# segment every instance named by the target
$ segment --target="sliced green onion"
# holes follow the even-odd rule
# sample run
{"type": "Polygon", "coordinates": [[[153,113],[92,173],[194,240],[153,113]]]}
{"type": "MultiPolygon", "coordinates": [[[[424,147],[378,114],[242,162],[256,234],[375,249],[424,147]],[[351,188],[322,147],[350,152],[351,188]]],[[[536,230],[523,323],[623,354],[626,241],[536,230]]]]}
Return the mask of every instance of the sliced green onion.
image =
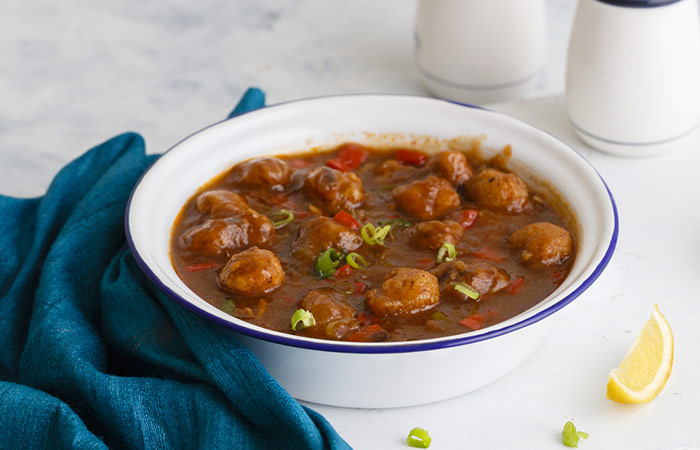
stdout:
{"type": "Polygon", "coordinates": [[[421,448],[429,448],[431,442],[431,438],[427,430],[419,427],[414,427],[416,428],[411,429],[407,438],[407,443],[410,447],[421,448]]]}
{"type": "Polygon", "coordinates": [[[577,431],[574,425],[571,421],[567,421],[564,426],[562,433],[562,442],[566,447],[570,447],[577,448],[578,444],[580,438],[586,439],[589,437],[588,433],[577,431]]]}
{"type": "Polygon", "coordinates": [[[383,245],[383,241],[391,230],[391,225],[387,225],[380,228],[376,229],[374,235],[374,239],[381,245],[383,245]]]}
{"type": "Polygon", "coordinates": [[[410,220],[400,219],[397,218],[395,219],[381,221],[377,221],[380,226],[391,225],[392,227],[395,225],[400,225],[404,227],[409,227],[413,225],[413,222],[409,221],[410,220]]]}
{"type": "Polygon", "coordinates": [[[367,244],[372,245],[376,245],[376,243],[373,237],[375,228],[371,223],[367,223],[361,228],[360,232],[363,239],[367,244]]]}
{"type": "Polygon", "coordinates": [[[457,257],[457,253],[454,244],[446,242],[442,244],[438,251],[436,259],[438,263],[454,261],[457,257]]]}
{"type": "Polygon", "coordinates": [[[391,185],[386,185],[381,187],[380,190],[384,191],[385,190],[392,190],[399,185],[395,184],[389,184],[391,185]]]}
{"type": "Polygon", "coordinates": [[[346,261],[352,268],[357,269],[362,269],[367,267],[370,265],[368,261],[365,260],[362,256],[355,252],[352,252],[346,256],[346,261]]]}
{"type": "Polygon", "coordinates": [[[432,318],[435,320],[446,321],[448,320],[448,317],[444,313],[440,311],[437,311],[432,314],[432,318]]]}
{"type": "Polygon", "coordinates": [[[291,327],[293,331],[302,330],[316,325],[316,321],[312,313],[303,309],[297,309],[293,314],[291,318],[291,327]]]}
{"type": "Polygon", "coordinates": [[[474,300],[478,300],[480,296],[479,292],[471,286],[467,284],[463,283],[454,283],[454,289],[462,293],[468,297],[474,300]]]}
{"type": "Polygon", "coordinates": [[[221,308],[223,311],[231,315],[234,315],[234,312],[236,308],[236,299],[232,297],[226,297],[222,303],[221,308]]]}
{"type": "Polygon", "coordinates": [[[384,240],[390,231],[391,229],[391,225],[387,225],[380,228],[375,227],[372,223],[366,223],[361,229],[361,235],[364,241],[368,244],[372,246],[377,245],[384,245],[384,240]]]}
{"type": "Polygon", "coordinates": [[[335,283],[334,282],[333,288],[337,291],[347,294],[353,294],[355,290],[353,283],[347,280],[343,280],[335,283]]]}
{"type": "Polygon", "coordinates": [[[575,434],[577,431],[575,426],[572,421],[567,421],[564,426],[563,429],[563,433],[570,434],[575,434]]]}
{"type": "Polygon", "coordinates": [[[338,252],[333,248],[329,248],[320,254],[315,263],[314,267],[314,271],[317,276],[322,279],[327,278],[333,275],[342,258],[342,254],[338,252]]]}
{"type": "Polygon", "coordinates": [[[375,238],[376,229],[374,225],[370,223],[366,223],[361,229],[361,235],[364,241],[368,244],[372,246],[377,245],[378,243],[375,238]]]}
{"type": "Polygon", "coordinates": [[[283,209],[278,211],[268,213],[267,216],[272,222],[274,228],[277,229],[281,228],[294,220],[294,213],[288,210],[283,209]]]}

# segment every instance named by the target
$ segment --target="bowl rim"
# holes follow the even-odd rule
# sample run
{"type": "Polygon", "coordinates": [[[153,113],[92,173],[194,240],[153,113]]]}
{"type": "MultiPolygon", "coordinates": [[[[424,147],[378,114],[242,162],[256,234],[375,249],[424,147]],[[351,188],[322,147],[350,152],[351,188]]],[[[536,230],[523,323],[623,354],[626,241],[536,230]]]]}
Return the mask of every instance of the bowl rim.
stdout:
{"type": "Polygon", "coordinates": [[[555,313],[576,299],[595,282],[608,264],[615,250],[619,232],[619,221],[617,207],[612,193],[597,169],[578,151],[571,145],[544,129],[506,114],[476,105],[422,96],[398,94],[340,94],[310,97],[282,102],[247,111],[211,124],[182,138],[159,156],[158,160],[187,140],[225,122],[262,110],[315,100],[355,97],[381,97],[429,100],[447,103],[482,111],[516,121],[539,132],[547,135],[570,150],[594,171],[608,194],[613,215],[613,229],[606,251],[594,269],[574,290],[545,309],[512,324],[479,334],[468,333],[455,335],[438,341],[428,340],[370,343],[347,343],[300,336],[271,334],[261,327],[251,328],[223,319],[201,308],[182,297],[164,283],[150,267],[139,253],[132,236],[129,220],[132,201],[143,180],[156,164],[156,159],[141,175],[131,191],[125,210],[124,226],[127,243],[137,264],[151,282],[169,297],[185,308],[217,324],[247,336],[269,342],[297,348],[338,353],[377,354],[407,353],[421,351],[437,350],[466,345],[488,340],[511,333],[537,323],[555,313]]]}

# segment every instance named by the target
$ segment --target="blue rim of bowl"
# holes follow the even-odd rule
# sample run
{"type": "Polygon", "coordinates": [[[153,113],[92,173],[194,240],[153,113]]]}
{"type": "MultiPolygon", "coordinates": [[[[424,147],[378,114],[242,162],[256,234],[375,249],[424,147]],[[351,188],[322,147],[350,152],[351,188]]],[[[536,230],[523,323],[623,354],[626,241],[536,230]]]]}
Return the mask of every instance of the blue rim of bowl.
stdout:
{"type": "Polygon", "coordinates": [[[180,296],[161,281],[139,254],[132,239],[129,224],[129,213],[134,195],[146,174],[156,165],[157,160],[145,170],[133,188],[127,204],[124,224],[127,243],[135,260],[148,279],[169,297],[184,307],[213,322],[247,336],[282,345],[312,350],[342,353],[375,354],[407,353],[411,352],[436,350],[465,345],[495,338],[521,329],[536,323],[560,310],[578,297],[593,284],[602,273],[612,257],[616,246],[619,230],[619,222],[616,204],[611,191],[600,174],[583,155],[570,145],[543,129],[505,114],[475,105],[426,97],[397,94],[345,94],[313,97],[283,102],[250,111],[212,124],[183,138],[159,157],[163,156],[191,137],[220,124],[262,109],[272,108],[284,105],[312,100],[344,97],[377,96],[430,99],[488,112],[515,120],[540,131],[550,136],[570,149],[595,171],[607,192],[612,206],[614,221],[613,233],[605,253],[591,274],[570,293],[551,306],[514,324],[476,335],[469,333],[458,335],[453,339],[442,340],[410,341],[398,343],[367,343],[351,345],[339,345],[332,341],[310,338],[270,334],[266,331],[250,328],[225,320],[202,309],[180,296]]]}

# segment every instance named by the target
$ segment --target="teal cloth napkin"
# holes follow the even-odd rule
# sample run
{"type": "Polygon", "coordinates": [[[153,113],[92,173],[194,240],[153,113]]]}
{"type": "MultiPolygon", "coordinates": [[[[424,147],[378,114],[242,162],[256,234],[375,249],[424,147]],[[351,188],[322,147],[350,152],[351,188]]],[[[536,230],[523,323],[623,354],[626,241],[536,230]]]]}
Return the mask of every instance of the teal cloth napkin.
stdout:
{"type": "MultiPolygon", "coordinates": [[[[134,184],[157,156],[146,156],[143,138],[127,132],[95,147],[59,171],[43,198],[23,199],[0,196],[0,424],[0,448],[114,449],[218,449],[222,448],[265,449],[339,449],[350,448],[321,415],[297,403],[261,365],[254,355],[234,339],[231,331],[209,322],[180,306],[156,288],[141,272],[126,245],[123,226],[126,203],[134,184]]],[[[247,91],[232,116],[264,106],[264,94],[258,89],[247,91]]]]}

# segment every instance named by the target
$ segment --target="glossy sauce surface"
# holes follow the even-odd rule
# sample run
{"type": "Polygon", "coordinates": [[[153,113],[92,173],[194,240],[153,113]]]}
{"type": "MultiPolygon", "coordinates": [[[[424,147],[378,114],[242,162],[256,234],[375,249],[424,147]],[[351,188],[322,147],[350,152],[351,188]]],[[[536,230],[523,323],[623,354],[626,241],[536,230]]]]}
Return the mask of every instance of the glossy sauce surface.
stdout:
{"type": "MultiPolygon", "coordinates": [[[[343,147],[324,153],[317,152],[278,158],[255,169],[245,161],[212,180],[186,203],[173,227],[171,247],[172,262],[179,276],[197,294],[221,310],[262,327],[305,336],[356,341],[405,341],[465,333],[491,325],[526,311],[551,293],[565,278],[575,257],[575,238],[568,225],[574,220],[561,214],[566,205],[552,205],[543,199],[557,198],[528,185],[525,198],[506,205],[488,189],[501,181],[498,177],[510,174],[503,168],[504,156],[485,161],[469,153],[467,169],[459,167],[462,158],[447,154],[429,156],[406,149],[379,150],[350,144],[351,148],[365,152],[362,163],[338,156],[343,147]],[[196,200],[208,191],[238,193],[255,213],[277,219],[280,209],[294,212],[294,220],[260,238],[259,230],[248,230],[250,241],[225,248],[191,242],[192,230],[206,228],[213,218],[249,214],[238,210],[216,211],[198,206],[196,200]],[[252,246],[271,251],[280,263],[284,281],[269,292],[244,293],[224,287],[218,278],[229,260],[252,246]],[[411,300],[381,287],[396,268],[418,269],[425,272],[406,272],[408,278],[429,272],[437,279],[440,297],[433,303],[411,308],[411,300]],[[369,262],[369,268],[352,269],[345,258],[335,267],[342,270],[323,280],[314,270],[316,258],[330,245],[346,256],[341,247],[350,248],[369,262]],[[342,309],[329,321],[304,329],[292,330],[291,319],[296,310],[325,301],[342,309]],[[570,252],[553,258],[537,239],[542,237],[545,247],[558,245],[557,238],[548,235],[550,229],[528,231],[522,240],[512,234],[530,224],[549,223],[566,232],[570,252]],[[348,213],[360,228],[370,222],[378,228],[390,221],[392,226],[382,245],[370,245],[347,217],[348,213]],[[356,192],[345,190],[336,182],[349,172],[361,179],[362,199],[355,198],[356,192]],[[451,241],[456,251],[456,261],[439,264],[436,259],[439,245],[451,241]],[[453,287],[458,283],[482,287],[476,301],[453,287]],[[435,190],[444,186],[447,200],[435,199],[435,190]],[[324,236],[331,220],[338,225],[325,241],[324,236]],[[426,185],[404,196],[403,192],[420,184],[426,185]],[[438,232],[442,229],[454,231],[451,238],[438,232]],[[380,299],[370,305],[372,296],[380,299]]],[[[418,284],[415,292],[426,292],[428,285],[418,284]]],[[[259,226],[257,219],[250,221],[250,227],[259,226]]],[[[408,292],[408,283],[397,289],[408,292]]],[[[515,189],[507,181],[503,189],[515,189]]]]}

